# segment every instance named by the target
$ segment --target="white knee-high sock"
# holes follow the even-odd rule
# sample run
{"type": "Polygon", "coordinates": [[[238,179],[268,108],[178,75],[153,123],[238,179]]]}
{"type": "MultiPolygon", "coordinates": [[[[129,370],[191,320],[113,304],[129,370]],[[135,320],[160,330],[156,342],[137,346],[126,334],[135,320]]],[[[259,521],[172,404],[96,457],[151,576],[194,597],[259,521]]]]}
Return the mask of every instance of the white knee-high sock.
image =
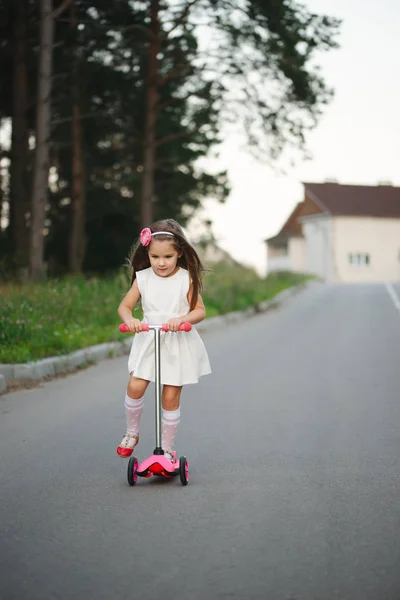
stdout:
{"type": "Polygon", "coordinates": [[[169,411],[162,409],[162,446],[164,450],[172,450],[174,446],[174,443],[180,420],[180,408],[173,411],[169,411]]]}
{"type": "Polygon", "coordinates": [[[127,426],[127,433],[139,435],[140,420],[144,404],[143,397],[139,399],[131,399],[127,394],[125,397],[125,410],[127,426]]]}

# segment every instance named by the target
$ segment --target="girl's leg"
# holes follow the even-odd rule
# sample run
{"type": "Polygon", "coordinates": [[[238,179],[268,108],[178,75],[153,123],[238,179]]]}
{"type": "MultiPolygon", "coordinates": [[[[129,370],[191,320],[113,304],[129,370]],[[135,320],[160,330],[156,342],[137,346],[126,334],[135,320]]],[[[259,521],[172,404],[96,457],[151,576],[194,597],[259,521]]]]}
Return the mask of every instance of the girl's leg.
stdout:
{"type": "Polygon", "coordinates": [[[174,443],[180,420],[180,399],[182,388],[182,386],[178,386],[164,385],[162,395],[162,447],[169,457],[171,457],[174,445],[174,443]]]}
{"type": "Polygon", "coordinates": [[[126,433],[123,438],[117,449],[117,455],[124,457],[128,457],[131,455],[134,448],[138,443],[139,439],[140,420],[144,404],[143,397],[149,383],[148,381],[134,377],[131,373],[125,397],[125,410],[127,426],[126,433]]]}

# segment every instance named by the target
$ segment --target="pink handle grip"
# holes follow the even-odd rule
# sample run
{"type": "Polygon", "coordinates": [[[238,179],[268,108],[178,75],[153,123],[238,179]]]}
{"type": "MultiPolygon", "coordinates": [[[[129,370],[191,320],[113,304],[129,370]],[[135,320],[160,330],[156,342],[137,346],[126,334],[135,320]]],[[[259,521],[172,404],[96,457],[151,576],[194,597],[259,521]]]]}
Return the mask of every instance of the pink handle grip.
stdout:
{"type": "MultiPolygon", "coordinates": [[[[188,322],[185,322],[180,325],[179,330],[180,331],[184,331],[188,332],[192,329],[192,325],[188,322]]],[[[125,333],[129,331],[129,330],[128,326],[124,323],[119,326],[119,328],[120,332],[125,333]]],[[[143,322],[142,327],[142,331],[149,331],[149,324],[143,322]]],[[[167,325],[164,323],[161,327],[163,332],[164,331],[168,331],[167,325]]]]}

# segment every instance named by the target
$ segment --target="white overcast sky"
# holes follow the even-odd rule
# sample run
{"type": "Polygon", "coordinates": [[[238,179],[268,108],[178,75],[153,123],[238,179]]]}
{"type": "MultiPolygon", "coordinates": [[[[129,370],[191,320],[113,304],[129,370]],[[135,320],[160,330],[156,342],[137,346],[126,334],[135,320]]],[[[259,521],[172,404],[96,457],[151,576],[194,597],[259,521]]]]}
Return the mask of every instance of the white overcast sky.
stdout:
{"type": "Polygon", "coordinates": [[[295,205],[303,198],[302,181],[322,182],[328,179],[336,179],[339,183],[370,184],[387,181],[400,186],[400,0],[384,0],[368,3],[363,0],[307,0],[303,3],[314,12],[338,17],[343,20],[340,37],[340,49],[321,53],[319,63],[327,83],[335,89],[335,96],[315,130],[308,136],[308,146],[313,158],[288,169],[284,176],[279,175],[266,165],[258,163],[240,147],[235,138],[226,139],[217,166],[228,169],[232,190],[230,197],[223,206],[210,201],[206,202],[206,213],[214,222],[213,230],[219,244],[240,261],[255,266],[261,274],[265,271],[266,259],[264,239],[277,233],[295,205]]]}

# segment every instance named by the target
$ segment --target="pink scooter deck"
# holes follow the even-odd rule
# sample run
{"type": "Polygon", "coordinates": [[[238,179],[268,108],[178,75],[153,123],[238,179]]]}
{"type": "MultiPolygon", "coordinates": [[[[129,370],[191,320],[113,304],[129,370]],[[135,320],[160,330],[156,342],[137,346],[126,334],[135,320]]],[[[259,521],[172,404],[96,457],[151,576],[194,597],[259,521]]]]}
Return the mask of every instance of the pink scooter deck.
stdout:
{"type": "Polygon", "coordinates": [[[137,476],[149,476],[150,474],[157,475],[161,475],[165,477],[171,477],[175,475],[179,472],[179,460],[171,461],[163,455],[152,455],[143,461],[139,466],[137,470],[137,476]]]}

